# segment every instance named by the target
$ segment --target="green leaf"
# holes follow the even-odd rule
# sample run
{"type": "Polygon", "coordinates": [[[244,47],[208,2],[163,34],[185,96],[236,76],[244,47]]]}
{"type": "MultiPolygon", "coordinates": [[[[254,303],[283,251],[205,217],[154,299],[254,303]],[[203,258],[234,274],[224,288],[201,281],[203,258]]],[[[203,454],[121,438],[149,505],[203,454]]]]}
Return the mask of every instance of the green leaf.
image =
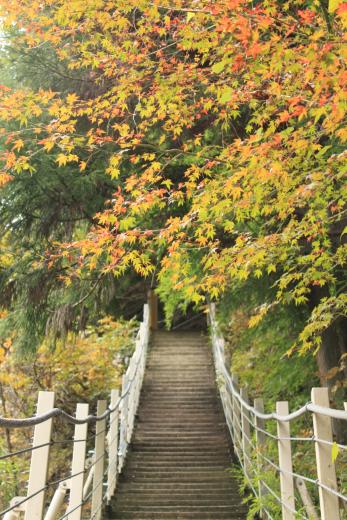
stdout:
{"type": "Polygon", "coordinates": [[[188,12],[187,17],[187,22],[189,22],[195,15],[195,13],[193,12],[188,12]]]}
{"type": "Polygon", "coordinates": [[[224,70],[225,66],[225,62],[223,61],[222,61],[214,64],[211,69],[213,73],[219,74],[220,73],[224,70]]]}
{"type": "Polygon", "coordinates": [[[220,100],[221,103],[225,103],[231,100],[232,98],[233,93],[233,89],[229,88],[224,88],[221,93],[220,100]]]}

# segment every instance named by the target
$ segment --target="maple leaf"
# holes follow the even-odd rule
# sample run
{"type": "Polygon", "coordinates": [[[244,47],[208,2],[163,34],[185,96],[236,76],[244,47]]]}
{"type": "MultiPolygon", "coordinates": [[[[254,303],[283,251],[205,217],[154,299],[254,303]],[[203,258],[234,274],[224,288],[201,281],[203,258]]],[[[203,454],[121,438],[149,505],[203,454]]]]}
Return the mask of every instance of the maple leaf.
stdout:
{"type": "Polygon", "coordinates": [[[68,156],[61,153],[57,156],[56,161],[59,166],[65,166],[68,162],[68,156]]]}
{"type": "Polygon", "coordinates": [[[0,187],[1,187],[5,186],[8,182],[12,181],[14,178],[13,176],[5,172],[0,172],[0,187]]]}
{"type": "Polygon", "coordinates": [[[21,139],[17,139],[14,143],[14,144],[12,148],[14,150],[21,150],[24,146],[24,141],[21,139]]]}
{"type": "Polygon", "coordinates": [[[339,3],[337,10],[337,13],[341,16],[346,14],[347,12],[347,2],[343,2],[345,3],[339,3]]]}

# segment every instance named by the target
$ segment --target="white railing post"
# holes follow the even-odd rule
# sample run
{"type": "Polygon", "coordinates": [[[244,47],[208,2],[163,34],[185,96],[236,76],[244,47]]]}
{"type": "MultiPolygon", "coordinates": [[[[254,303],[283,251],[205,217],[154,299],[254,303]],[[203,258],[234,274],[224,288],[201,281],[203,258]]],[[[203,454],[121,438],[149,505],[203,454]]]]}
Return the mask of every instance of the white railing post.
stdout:
{"type": "Polygon", "coordinates": [[[302,478],[298,477],[295,480],[295,482],[296,486],[301,498],[301,500],[307,513],[309,520],[319,520],[317,513],[310,495],[306,486],[305,482],[302,478]]]}
{"type": "MultiPolygon", "coordinates": [[[[110,415],[110,425],[108,435],[108,442],[109,450],[108,448],[109,458],[108,474],[107,485],[107,501],[109,502],[113,496],[116,485],[117,479],[118,455],[118,450],[119,408],[117,407],[110,415]]],[[[111,409],[115,408],[119,400],[119,390],[114,388],[111,392],[111,401],[110,405],[111,409]]]]}
{"type": "MultiPolygon", "coordinates": [[[[95,466],[92,466],[89,470],[88,474],[83,487],[83,499],[85,500],[87,497],[89,493],[89,490],[92,484],[94,475],[95,466]]],[[[95,459],[93,456],[92,460],[92,464],[95,459]]]]}
{"type": "MultiPolygon", "coordinates": [[[[242,462],[242,456],[241,433],[241,413],[240,404],[238,399],[236,395],[232,395],[232,415],[234,438],[234,450],[235,450],[239,460],[242,462]]],[[[236,390],[238,389],[238,378],[235,374],[232,377],[233,384],[236,390]]]]}
{"type": "Polygon", "coordinates": [[[6,513],[4,517],[4,520],[19,520],[19,515],[20,515],[19,511],[17,514],[15,511],[10,511],[6,513]]]}
{"type": "MultiPolygon", "coordinates": [[[[332,458],[332,453],[331,446],[319,441],[324,441],[329,443],[333,443],[333,438],[331,418],[322,414],[317,413],[313,413],[313,425],[315,440],[315,446],[317,470],[317,476],[320,483],[336,491],[337,485],[335,465],[332,458]]],[[[321,520],[340,520],[339,509],[339,504],[338,497],[334,495],[330,492],[319,486],[319,495],[321,515],[321,520]]],[[[330,408],[328,388],[313,388],[311,394],[312,403],[316,405],[328,408],[330,408]]]]}
{"type": "MultiPolygon", "coordinates": [[[[91,520],[100,520],[102,516],[103,485],[105,450],[105,439],[106,419],[96,422],[95,452],[95,466],[93,480],[92,499],[91,520]]],[[[106,411],[107,402],[104,400],[99,400],[97,403],[97,415],[100,416],[106,411]]]]}
{"type": "Polygon", "coordinates": [[[134,353],[133,357],[129,366],[129,381],[131,382],[131,386],[129,392],[127,401],[128,403],[128,413],[127,436],[127,443],[130,443],[133,429],[135,416],[136,396],[136,389],[138,382],[139,374],[138,370],[136,373],[136,367],[139,360],[140,352],[140,346],[139,342],[136,342],[136,349],[134,353]]]}
{"type": "Polygon", "coordinates": [[[68,483],[68,481],[61,482],[55,492],[47,511],[45,515],[44,520],[56,520],[64,502],[68,488],[68,483]]]}
{"type": "MultiPolygon", "coordinates": [[[[264,432],[265,430],[265,421],[254,414],[256,440],[257,454],[258,487],[260,503],[263,504],[267,493],[262,479],[263,475],[264,467],[262,456],[264,452],[265,448],[266,437],[264,432]]],[[[255,398],[254,401],[254,408],[256,412],[264,413],[264,402],[262,398],[255,398]]],[[[260,512],[260,518],[266,518],[267,516],[263,508],[262,508],[260,512]]]]}
{"type": "Polygon", "coordinates": [[[15,508],[8,512],[4,515],[3,520],[18,520],[22,517],[21,512],[26,510],[25,509],[25,503],[21,504],[20,506],[16,507],[17,504],[21,502],[24,497],[14,497],[10,502],[10,507],[14,507],[15,508]]]}
{"type": "MultiPolygon", "coordinates": [[[[126,453],[127,445],[127,426],[128,418],[127,420],[128,408],[128,394],[123,399],[121,404],[120,417],[121,415],[120,428],[119,453],[119,463],[118,472],[121,472],[124,462],[126,453]]],[[[125,373],[122,378],[122,395],[123,397],[127,389],[127,376],[125,373]]]]}
{"type": "Polygon", "coordinates": [[[225,380],[223,377],[223,381],[224,382],[220,383],[220,394],[224,412],[229,431],[233,442],[234,443],[233,420],[233,409],[232,394],[231,396],[225,384],[225,380]]]}
{"type": "MultiPolygon", "coordinates": [[[[241,414],[242,436],[242,448],[244,464],[244,469],[246,477],[249,479],[251,478],[251,447],[250,438],[251,434],[250,423],[250,415],[248,410],[240,403],[241,407],[241,414]]],[[[248,394],[246,388],[241,388],[240,393],[242,399],[248,403],[248,394]]]]}
{"type": "MultiPolygon", "coordinates": [[[[281,420],[277,420],[278,450],[279,456],[280,480],[282,507],[282,516],[283,520],[294,520],[295,516],[295,501],[293,472],[292,461],[292,457],[290,435],[290,424],[281,420]]],[[[276,411],[278,415],[285,416],[289,414],[289,407],[287,401],[276,402],[276,411]]]]}
{"type": "MultiPolygon", "coordinates": [[[[35,426],[34,430],[33,447],[44,445],[43,447],[32,450],[29,478],[27,496],[38,493],[27,501],[25,511],[24,520],[42,520],[44,508],[45,488],[47,480],[50,446],[53,420],[49,419],[35,426]],[[38,491],[42,489],[42,493],[38,491]]],[[[54,405],[55,396],[54,392],[40,391],[38,396],[37,411],[37,415],[43,414],[53,409],[54,405]]]]}
{"type": "MultiPolygon", "coordinates": [[[[66,518],[69,520],[80,520],[82,515],[83,495],[83,490],[85,470],[86,452],[87,439],[88,423],[75,425],[74,438],[74,444],[71,471],[70,490],[70,494],[68,512],[71,511],[66,518]]],[[[89,404],[78,403],[76,410],[76,419],[86,419],[89,412],[89,404]]]]}

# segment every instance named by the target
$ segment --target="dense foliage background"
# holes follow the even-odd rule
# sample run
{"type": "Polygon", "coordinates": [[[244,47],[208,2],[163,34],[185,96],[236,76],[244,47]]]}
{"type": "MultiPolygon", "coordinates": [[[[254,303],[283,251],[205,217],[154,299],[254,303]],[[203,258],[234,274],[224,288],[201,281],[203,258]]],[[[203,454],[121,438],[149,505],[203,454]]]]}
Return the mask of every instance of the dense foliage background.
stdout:
{"type": "MultiPolygon", "coordinates": [[[[168,327],[183,313],[203,312],[208,298],[217,302],[233,368],[254,395],[261,393],[270,403],[285,396],[295,405],[307,401],[313,384],[329,385],[336,403],[345,400],[347,365],[347,323],[346,110],[347,4],[337,0],[244,1],[240,0],[149,2],[145,0],[24,0],[0,1],[1,20],[0,151],[0,307],[0,339],[4,367],[8,361],[19,371],[19,363],[44,364],[37,380],[23,374],[23,386],[32,392],[46,377],[45,362],[59,365],[61,352],[82,359],[88,326],[103,337],[105,332],[99,320],[108,315],[116,327],[126,325],[119,319],[139,315],[148,287],[157,287],[168,327]]],[[[85,375],[92,398],[105,387],[95,389],[95,374],[85,375]]],[[[5,401],[12,398],[12,381],[2,381],[5,401]]],[[[59,387],[59,370],[49,383],[59,387]]],[[[109,378],[106,366],[101,378],[109,378]]]]}

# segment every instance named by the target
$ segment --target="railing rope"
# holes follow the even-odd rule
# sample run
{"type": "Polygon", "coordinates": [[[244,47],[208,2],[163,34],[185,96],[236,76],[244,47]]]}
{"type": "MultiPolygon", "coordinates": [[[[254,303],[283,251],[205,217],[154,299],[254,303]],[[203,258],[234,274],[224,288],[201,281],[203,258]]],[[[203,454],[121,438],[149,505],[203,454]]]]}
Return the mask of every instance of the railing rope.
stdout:
{"type": "Polygon", "coordinates": [[[117,481],[117,475],[121,472],[131,438],[144,375],[150,330],[150,316],[148,304],[144,306],[143,318],[135,342],[135,350],[123,379],[121,395],[118,390],[112,390],[109,408],[106,401],[98,401],[97,415],[88,415],[89,408],[88,404],[78,404],[75,417],[58,408],[54,408],[54,392],[40,392],[39,396],[36,416],[23,419],[0,418],[0,427],[15,428],[34,427],[33,447],[2,455],[0,460],[31,452],[31,459],[27,497],[14,497],[8,507],[0,513],[0,518],[7,520],[19,520],[21,513],[25,513],[25,520],[81,520],[83,506],[91,500],[91,520],[101,520],[103,505],[110,501],[115,490],[117,481]],[[73,442],[73,449],[70,475],[53,482],[47,482],[47,476],[50,450],[50,446],[73,442]],[[75,426],[74,438],[61,441],[52,440],[53,419],[57,417],[75,426]],[[95,449],[90,467],[86,468],[86,453],[87,441],[95,437],[95,449]],[[47,489],[56,489],[49,504],[44,501],[47,489]],[[96,423],[96,433],[88,438],[88,425],[96,423]],[[69,501],[64,514],[62,511],[65,499],[69,490],[69,501]]]}
{"type": "Polygon", "coordinates": [[[234,449],[246,478],[247,483],[258,500],[261,518],[273,518],[268,506],[270,495],[282,511],[281,515],[283,519],[310,518],[302,511],[314,511],[307,487],[301,488],[298,497],[302,496],[302,507],[297,508],[294,483],[308,483],[316,489],[319,498],[322,520],[340,520],[339,501],[347,506],[347,496],[338,490],[335,465],[332,455],[332,448],[335,446],[342,450],[347,450],[347,445],[333,443],[331,419],[347,420],[347,403],[344,410],[332,409],[329,405],[328,388],[316,388],[312,390],[312,401],[289,414],[287,402],[278,402],[276,412],[265,413],[262,399],[257,398],[252,406],[244,389],[238,390],[238,380],[234,374],[230,374],[225,362],[224,342],[216,318],[215,304],[209,304],[209,319],[215,367],[224,411],[234,445],[234,449]],[[313,478],[302,475],[293,471],[291,441],[315,443],[317,476],[313,478]],[[290,437],[290,422],[308,414],[312,414],[314,434],[310,436],[290,437]],[[280,495],[263,479],[268,468],[279,478],[280,495]],[[277,464],[266,455],[267,440],[273,444],[275,440],[278,447],[279,458],[277,464]],[[266,430],[266,421],[277,421],[277,436],[266,430]],[[252,450],[255,455],[255,468],[250,469],[251,456],[252,450]],[[252,430],[255,434],[255,444],[252,440],[252,430]],[[256,483],[251,480],[255,472],[256,483]]]}

